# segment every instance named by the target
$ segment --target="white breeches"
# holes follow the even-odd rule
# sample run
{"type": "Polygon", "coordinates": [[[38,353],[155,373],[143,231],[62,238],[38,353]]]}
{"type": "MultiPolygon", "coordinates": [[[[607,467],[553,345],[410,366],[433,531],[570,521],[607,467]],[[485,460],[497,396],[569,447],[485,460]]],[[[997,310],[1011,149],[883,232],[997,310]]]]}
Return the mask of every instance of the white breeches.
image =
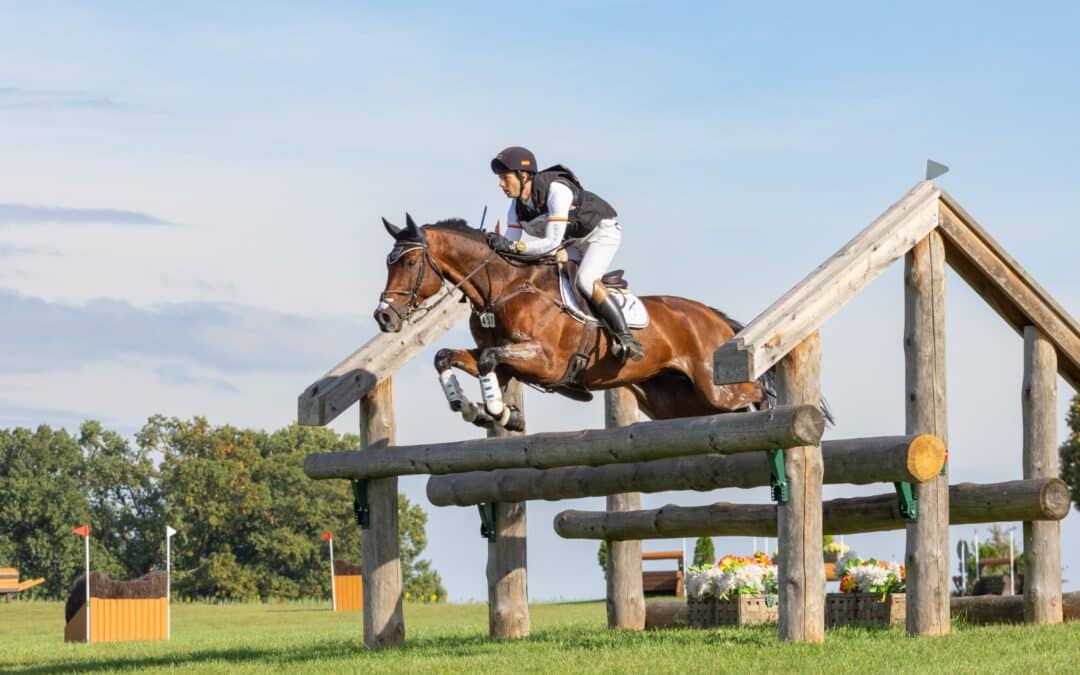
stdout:
{"type": "Polygon", "coordinates": [[[580,261],[576,283],[580,291],[588,298],[592,297],[594,282],[599,279],[608,271],[621,242],[621,226],[616,219],[603,219],[584,241],[569,248],[568,255],[572,258],[580,261]]]}

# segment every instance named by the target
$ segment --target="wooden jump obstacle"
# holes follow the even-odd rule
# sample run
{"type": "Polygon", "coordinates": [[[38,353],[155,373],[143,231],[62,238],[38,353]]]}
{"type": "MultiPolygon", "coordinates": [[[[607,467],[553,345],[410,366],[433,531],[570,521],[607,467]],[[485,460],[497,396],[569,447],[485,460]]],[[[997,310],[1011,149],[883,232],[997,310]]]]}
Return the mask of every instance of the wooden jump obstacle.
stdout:
{"type": "Polygon", "coordinates": [[[354,611],[363,609],[363,578],[359,566],[340,559],[335,559],[333,569],[334,594],[333,603],[333,611],[354,611]]]}
{"type": "Polygon", "coordinates": [[[18,568],[0,568],[0,595],[8,602],[17,597],[19,593],[46,582],[44,578],[31,579],[20,581],[20,574],[18,568]]]}
{"type": "MultiPolygon", "coordinates": [[[[535,452],[530,437],[390,449],[394,444],[392,372],[469,312],[467,306],[448,301],[398,334],[380,335],[342,362],[299,396],[299,423],[324,425],[359,399],[363,451],[309,457],[304,468],[313,477],[350,479],[356,487],[358,519],[363,523],[364,637],[369,648],[402,643],[404,636],[397,542],[396,475],[421,473],[466,475],[432,479],[428,490],[444,503],[467,503],[482,495],[521,500],[609,492],[607,519],[639,519],[639,491],[714,488],[694,486],[763,484],[762,469],[749,464],[768,450],[770,483],[784,475],[787,499],[764,507],[722,505],[737,519],[758,510],[757,527],[779,536],[780,639],[818,643],[824,639],[824,574],[821,545],[823,521],[847,509],[852,531],[905,527],[907,536],[908,632],[917,636],[947,634],[949,617],[948,526],[951,517],[964,518],[966,494],[979,495],[986,520],[1023,517],[1030,578],[1024,589],[1024,617],[1031,622],[1061,622],[1060,537],[1057,520],[1038,518],[1060,512],[1054,478],[1056,462],[1056,374],[1080,389],[1080,327],[950,196],[929,180],[923,181],[717,351],[713,362],[716,385],[752,381],[775,367],[779,406],[784,410],[817,410],[820,400],[820,326],[894,262],[905,258],[905,437],[928,435],[948,446],[945,400],[944,303],[945,264],[949,264],[1024,340],[1024,480],[989,486],[948,486],[947,469],[902,491],[908,521],[901,521],[896,495],[821,503],[822,482],[860,477],[852,468],[837,468],[834,456],[803,432],[772,448],[717,441],[722,449],[664,439],[703,423],[683,420],[637,424],[633,437],[652,433],[663,453],[639,445],[608,447],[620,427],[635,422],[638,413],[625,393],[607,392],[608,435],[590,435],[581,454],[558,445],[572,442],[574,435],[544,435],[543,451],[535,452]],[[1041,505],[1029,510],[1001,497],[1006,485],[1041,505]],[[494,487],[479,489],[471,471],[489,471],[494,487]],[[580,481],[557,489],[553,471],[580,481]],[[745,456],[716,456],[739,451],[753,453],[745,456]]],[[[524,592],[525,501],[499,502],[482,508],[489,518],[489,623],[492,636],[517,637],[528,635],[527,599],[524,592]]],[[[640,540],[615,540],[609,549],[608,612],[611,627],[640,629],[645,621],[642,598],[640,540]]],[[[890,467],[859,480],[890,476],[904,454],[892,450],[890,467]]]]}
{"type": "Polygon", "coordinates": [[[89,609],[86,604],[85,591],[85,577],[80,577],[70,592],[65,612],[67,619],[64,636],[66,642],[90,642],[151,641],[168,639],[168,599],[164,572],[153,572],[133,581],[113,581],[99,571],[90,574],[91,588],[89,609]],[[87,634],[87,611],[90,611],[89,640],[87,634]]]}
{"type": "Polygon", "coordinates": [[[678,563],[675,570],[650,570],[642,572],[642,590],[645,595],[669,595],[682,596],[683,592],[685,565],[685,557],[683,551],[653,551],[641,553],[641,561],[674,560],[678,563]]]}

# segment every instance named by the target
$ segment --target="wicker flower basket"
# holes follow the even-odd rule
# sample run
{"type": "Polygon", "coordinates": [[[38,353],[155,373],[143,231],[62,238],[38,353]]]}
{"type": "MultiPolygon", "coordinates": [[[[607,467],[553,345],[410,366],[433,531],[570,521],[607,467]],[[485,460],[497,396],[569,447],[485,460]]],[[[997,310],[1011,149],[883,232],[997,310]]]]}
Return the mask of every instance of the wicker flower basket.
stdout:
{"type": "Polygon", "coordinates": [[[714,598],[708,598],[698,599],[688,598],[688,611],[687,622],[689,627],[694,628],[704,628],[716,625],[716,602],[714,598]]]}
{"type": "Polygon", "coordinates": [[[892,593],[884,595],[873,593],[832,593],[826,595],[826,626],[832,626],[856,623],[864,623],[894,625],[904,625],[906,618],[906,595],[902,593],[892,593]]]}
{"type": "Polygon", "coordinates": [[[774,596],[768,596],[763,595],[736,595],[728,599],[708,598],[700,600],[688,599],[688,626],[702,628],[720,626],[743,626],[778,622],[778,608],[774,596]]]}

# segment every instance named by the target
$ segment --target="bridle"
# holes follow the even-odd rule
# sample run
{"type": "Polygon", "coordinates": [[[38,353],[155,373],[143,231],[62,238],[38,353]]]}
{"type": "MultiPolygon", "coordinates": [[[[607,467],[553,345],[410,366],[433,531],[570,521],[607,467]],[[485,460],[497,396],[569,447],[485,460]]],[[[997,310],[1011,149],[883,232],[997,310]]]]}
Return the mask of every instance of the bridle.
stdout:
{"type": "Polygon", "coordinates": [[[429,265],[445,286],[450,281],[431,255],[429,245],[422,230],[417,230],[421,233],[419,240],[396,244],[387,258],[388,266],[393,264],[407,253],[418,249],[422,250],[421,264],[411,291],[396,289],[384,290],[380,295],[380,299],[403,323],[409,321],[417,311],[423,310],[423,317],[449,297],[467,281],[485,267],[496,253],[493,248],[474,269],[464,276],[460,282],[453,284],[449,292],[436,303],[422,307],[418,297],[429,265]],[[388,300],[387,295],[408,295],[408,301],[404,313],[398,310],[397,306],[388,300]]]}

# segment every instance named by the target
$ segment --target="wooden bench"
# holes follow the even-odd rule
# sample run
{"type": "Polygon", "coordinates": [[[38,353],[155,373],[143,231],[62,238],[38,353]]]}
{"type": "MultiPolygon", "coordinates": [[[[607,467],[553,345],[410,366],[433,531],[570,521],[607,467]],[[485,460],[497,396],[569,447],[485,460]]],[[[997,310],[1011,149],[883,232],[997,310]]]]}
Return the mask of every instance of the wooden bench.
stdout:
{"type": "Polygon", "coordinates": [[[45,579],[41,578],[19,582],[19,572],[17,568],[0,568],[0,596],[3,596],[8,603],[17,596],[19,592],[26,590],[34,586],[44,583],[45,579]]]}
{"type": "Polygon", "coordinates": [[[662,551],[658,552],[642,552],[642,561],[657,560],[677,560],[677,570],[651,571],[643,571],[643,590],[645,595],[667,595],[682,596],[683,590],[684,554],[680,551],[662,551]]]}

